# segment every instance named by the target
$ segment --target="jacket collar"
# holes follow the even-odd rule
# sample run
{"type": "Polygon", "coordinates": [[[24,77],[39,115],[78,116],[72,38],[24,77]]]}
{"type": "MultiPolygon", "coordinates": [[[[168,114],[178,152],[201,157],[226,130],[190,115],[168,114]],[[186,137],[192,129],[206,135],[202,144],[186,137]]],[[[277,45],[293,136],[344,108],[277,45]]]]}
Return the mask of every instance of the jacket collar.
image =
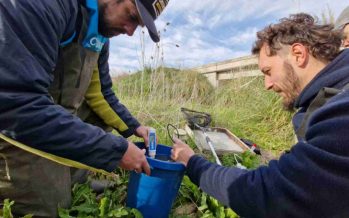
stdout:
{"type": "Polygon", "coordinates": [[[93,51],[99,52],[101,51],[104,44],[107,40],[108,39],[99,34],[98,29],[98,18],[99,20],[98,11],[98,1],[96,0],[85,0],[85,6],[87,10],[89,15],[87,32],[84,39],[82,43],[83,47],[93,51]]]}
{"type": "Polygon", "coordinates": [[[349,49],[345,49],[331,62],[315,76],[311,82],[304,88],[296,100],[294,107],[297,108],[303,107],[307,107],[320,90],[320,89],[324,87],[328,87],[340,89],[349,82],[349,49]]]}

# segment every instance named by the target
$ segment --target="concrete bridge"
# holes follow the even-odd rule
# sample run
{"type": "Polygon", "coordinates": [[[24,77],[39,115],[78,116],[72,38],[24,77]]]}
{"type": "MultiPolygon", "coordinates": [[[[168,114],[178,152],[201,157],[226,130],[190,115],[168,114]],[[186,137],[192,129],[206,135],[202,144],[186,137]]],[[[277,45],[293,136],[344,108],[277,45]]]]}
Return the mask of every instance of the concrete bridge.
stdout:
{"type": "Polygon", "coordinates": [[[252,55],[249,56],[241,57],[216,63],[213,63],[194,68],[190,70],[196,71],[202,74],[207,77],[209,81],[214,87],[218,87],[222,82],[236,78],[247,77],[259,76],[263,76],[262,72],[258,68],[258,61],[256,56],[252,55]]]}

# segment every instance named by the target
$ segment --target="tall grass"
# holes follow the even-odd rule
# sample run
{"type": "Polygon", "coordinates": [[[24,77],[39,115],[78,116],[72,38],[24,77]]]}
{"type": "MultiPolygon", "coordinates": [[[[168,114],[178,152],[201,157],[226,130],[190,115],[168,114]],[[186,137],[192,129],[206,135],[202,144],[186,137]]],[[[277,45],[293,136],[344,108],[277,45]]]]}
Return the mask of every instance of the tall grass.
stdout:
{"type": "Polygon", "coordinates": [[[212,126],[217,126],[226,128],[230,130],[239,137],[247,138],[255,142],[263,148],[273,151],[274,154],[278,154],[292,145],[293,136],[291,124],[291,114],[282,110],[281,103],[279,97],[270,91],[265,91],[263,85],[263,77],[255,77],[241,78],[228,81],[215,90],[208,82],[205,77],[194,72],[177,70],[172,68],[163,68],[153,69],[147,68],[141,81],[141,72],[129,76],[116,78],[115,83],[115,91],[120,99],[143,124],[152,126],[157,129],[161,144],[172,144],[166,130],[167,124],[171,123],[179,128],[183,128],[185,121],[180,111],[181,106],[195,110],[202,111],[212,114],[213,120],[212,126]],[[144,85],[139,84],[142,80],[144,85]]]}

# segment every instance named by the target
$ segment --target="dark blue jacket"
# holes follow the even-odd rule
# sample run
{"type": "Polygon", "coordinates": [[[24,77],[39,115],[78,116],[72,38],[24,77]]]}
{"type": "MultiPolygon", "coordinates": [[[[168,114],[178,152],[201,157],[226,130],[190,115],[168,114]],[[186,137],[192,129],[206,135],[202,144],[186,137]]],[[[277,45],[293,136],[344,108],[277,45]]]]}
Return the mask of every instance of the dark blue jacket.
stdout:
{"type": "MultiPolygon", "coordinates": [[[[110,171],[116,168],[118,162],[127,148],[127,141],[111,134],[106,133],[101,129],[83,122],[78,118],[70,114],[62,107],[54,103],[48,91],[49,87],[53,80],[53,72],[57,62],[60,43],[70,38],[75,31],[79,4],[84,1],[72,0],[0,0],[0,118],[0,132],[31,147],[59,156],[77,161],[93,167],[110,171]]],[[[115,97],[111,97],[111,93],[103,89],[103,93],[113,107],[119,102],[115,97]]],[[[105,86],[111,86],[110,79],[105,82],[105,86]]],[[[124,132],[125,136],[131,134],[124,132]]],[[[106,75],[101,73],[101,77],[106,75]]]]}
{"type": "MultiPolygon", "coordinates": [[[[265,217],[269,218],[296,217],[304,218],[309,217],[349,217],[349,91],[345,91],[333,97],[323,106],[318,109],[311,115],[305,138],[293,146],[290,152],[281,156],[279,160],[271,160],[268,166],[263,166],[251,171],[222,167],[211,163],[196,155],[191,158],[188,164],[188,174],[191,180],[206,192],[234,210],[243,217],[265,217]]],[[[327,66],[307,85],[298,98],[295,106],[301,110],[293,120],[297,128],[306,109],[322,87],[331,87],[340,89],[349,82],[349,50],[346,50],[327,66]]]]}

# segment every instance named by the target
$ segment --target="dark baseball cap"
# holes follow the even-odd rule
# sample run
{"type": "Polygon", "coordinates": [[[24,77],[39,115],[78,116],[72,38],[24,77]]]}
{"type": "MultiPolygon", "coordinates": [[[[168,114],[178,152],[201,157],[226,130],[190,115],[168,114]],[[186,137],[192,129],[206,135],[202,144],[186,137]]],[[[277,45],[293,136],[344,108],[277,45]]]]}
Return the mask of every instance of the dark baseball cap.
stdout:
{"type": "Polygon", "coordinates": [[[166,6],[168,4],[169,0],[135,0],[136,6],[142,20],[143,24],[147,27],[149,34],[151,38],[154,42],[159,42],[160,38],[154,22],[155,19],[159,16],[166,6]]]}

